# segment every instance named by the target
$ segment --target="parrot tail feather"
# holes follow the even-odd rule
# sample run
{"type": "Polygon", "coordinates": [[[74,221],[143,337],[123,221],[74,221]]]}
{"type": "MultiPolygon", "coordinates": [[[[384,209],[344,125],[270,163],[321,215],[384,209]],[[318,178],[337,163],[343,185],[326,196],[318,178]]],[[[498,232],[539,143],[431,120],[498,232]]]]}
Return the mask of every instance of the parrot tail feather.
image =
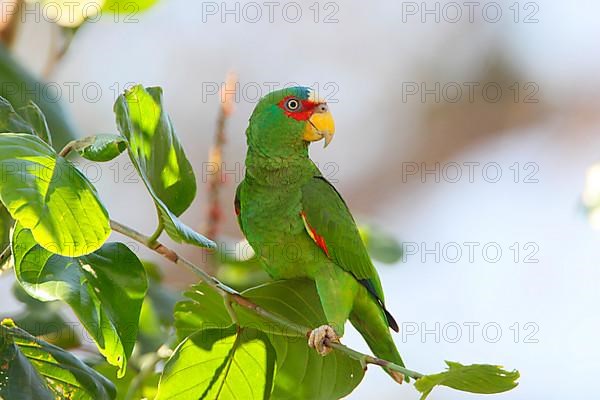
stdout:
{"type": "Polygon", "coordinates": [[[363,279],[358,281],[366,288],[370,295],[374,297],[379,305],[382,309],[389,327],[396,332],[399,332],[399,327],[395,319],[391,314],[386,308],[383,302],[379,297],[376,292],[375,288],[371,280],[367,279],[363,279]]]}

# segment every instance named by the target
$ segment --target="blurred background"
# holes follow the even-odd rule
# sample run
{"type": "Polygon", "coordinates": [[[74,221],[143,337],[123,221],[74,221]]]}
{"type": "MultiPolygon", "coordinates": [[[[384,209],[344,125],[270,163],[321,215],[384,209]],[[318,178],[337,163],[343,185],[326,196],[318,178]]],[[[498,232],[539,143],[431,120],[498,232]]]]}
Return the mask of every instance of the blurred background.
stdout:
{"type": "MultiPolygon", "coordinates": [[[[46,95],[50,107],[61,105],[71,123],[56,128],[64,137],[117,132],[112,107],[117,95],[133,83],[164,87],[167,108],[195,171],[199,187],[196,202],[182,217],[185,222],[202,232],[211,213],[206,193],[214,172],[209,156],[220,111],[226,100],[234,106],[226,122],[226,142],[222,149],[221,216],[217,233],[222,242],[233,243],[242,239],[233,214],[233,193],[244,172],[245,127],[256,100],[274,88],[298,84],[314,87],[328,102],[336,120],[336,138],[327,149],[312,145],[311,156],[341,192],[360,223],[372,225],[402,243],[403,254],[397,262],[378,265],[390,309],[401,323],[402,332],[394,337],[409,368],[431,373],[444,369],[443,359],[471,363],[497,363],[521,372],[520,386],[497,399],[557,399],[595,396],[595,369],[600,353],[597,338],[600,320],[595,310],[600,301],[600,236],[586,217],[585,206],[594,207],[598,198],[593,181],[582,201],[588,168],[600,159],[599,69],[600,3],[592,1],[476,2],[307,1],[262,3],[159,0],[116,14],[90,15],[88,22],[64,19],[57,24],[51,10],[36,2],[2,1],[3,69],[16,63],[42,82],[33,96],[46,95]],[[238,82],[223,94],[226,77],[233,70],[238,82]],[[23,7],[20,14],[11,13],[8,3],[23,7]]],[[[99,167],[80,162],[84,173],[95,183],[112,217],[151,234],[156,224],[154,206],[124,156],[99,167]]],[[[396,386],[376,367],[348,398],[417,399],[417,393],[410,385],[396,386]]],[[[10,295],[12,273],[0,277],[0,315],[12,315],[24,307],[10,295]]],[[[183,290],[196,278],[171,266],[164,270],[166,283],[175,290],[183,290]]],[[[430,396],[434,399],[463,399],[477,396],[440,388],[430,396]]],[[[359,350],[368,350],[359,335],[349,328],[343,343],[359,350]]],[[[192,247],[176,246],[187,256],[202,264],[208,259],[192,247]]],[[[2,79],[3,97],[15,91],[6,74],[2,79]]],[[[141,252],[150,261],[154,254],[141,252]]]]}

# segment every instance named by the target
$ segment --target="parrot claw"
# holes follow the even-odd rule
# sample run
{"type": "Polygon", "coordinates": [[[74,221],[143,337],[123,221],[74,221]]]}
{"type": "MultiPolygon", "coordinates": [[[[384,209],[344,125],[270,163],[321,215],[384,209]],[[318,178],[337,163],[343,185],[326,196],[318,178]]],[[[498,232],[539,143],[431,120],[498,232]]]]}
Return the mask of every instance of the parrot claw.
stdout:
{"type": "Polygon", "coordinates": [[[333,350],[331,347],[327,346],[326,341],[339,343],[339,337],[335,331],[331,326],[327,325],[323,325],[311,331],[309,336],[308,343],[309,347],[313,348],[322,356],[326,355],[333,350]]]}

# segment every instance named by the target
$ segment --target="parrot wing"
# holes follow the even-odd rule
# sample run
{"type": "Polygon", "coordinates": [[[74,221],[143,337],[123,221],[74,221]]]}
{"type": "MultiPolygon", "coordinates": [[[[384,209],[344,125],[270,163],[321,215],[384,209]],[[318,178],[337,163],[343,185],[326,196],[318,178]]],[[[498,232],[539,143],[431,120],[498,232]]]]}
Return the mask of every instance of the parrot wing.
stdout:
{"type": "Polygon", "coordinates": [[[333,262],[356,278],[376,300],[385,314],[389,326],[398,332],[398,326],[392,315],[385,309],[383,292],[379,277],[366,249],[354,220],[344,200],[331,183],[321,176],[314,176],[302,189],[302,209],[301,213],[307,232],[313,240],[333,262]]]}

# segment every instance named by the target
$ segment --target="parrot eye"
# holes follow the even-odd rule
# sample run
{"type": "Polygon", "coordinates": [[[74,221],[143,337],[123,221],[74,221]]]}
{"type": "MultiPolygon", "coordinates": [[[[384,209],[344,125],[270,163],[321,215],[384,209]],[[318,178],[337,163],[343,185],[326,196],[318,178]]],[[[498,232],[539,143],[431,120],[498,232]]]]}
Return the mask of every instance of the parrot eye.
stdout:
{"type": "Polygon", "coordinates": [[[299,101],[298,100],[294,98],[291,98],[287,100],[285,104],[285,108],[289,111],[295,111],[299,110],[301,105],[299,101]]]}

